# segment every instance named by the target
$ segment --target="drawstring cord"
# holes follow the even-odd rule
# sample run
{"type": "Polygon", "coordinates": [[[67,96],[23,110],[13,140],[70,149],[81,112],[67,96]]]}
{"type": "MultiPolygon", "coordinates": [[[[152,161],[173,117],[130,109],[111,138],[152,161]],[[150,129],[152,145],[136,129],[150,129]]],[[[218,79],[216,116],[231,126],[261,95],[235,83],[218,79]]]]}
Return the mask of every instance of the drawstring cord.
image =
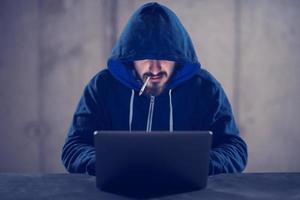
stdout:
{"type": "Polygon", "coordinates": [[[134,94],[134,90],[132,89],[130,101],[130,105],[129,120],[129,129],[130,133],[132,129],[131,125],[132,125],[133,112],[133,108],[134,94]]]}
{"type": "Polygon", "coordinates": [[[173,132],[173,112],[172,97],[172,89],[170,89],[169,92],[169,104],[170,108],[169,121],[169,131],[172,132],[173,132]]]}

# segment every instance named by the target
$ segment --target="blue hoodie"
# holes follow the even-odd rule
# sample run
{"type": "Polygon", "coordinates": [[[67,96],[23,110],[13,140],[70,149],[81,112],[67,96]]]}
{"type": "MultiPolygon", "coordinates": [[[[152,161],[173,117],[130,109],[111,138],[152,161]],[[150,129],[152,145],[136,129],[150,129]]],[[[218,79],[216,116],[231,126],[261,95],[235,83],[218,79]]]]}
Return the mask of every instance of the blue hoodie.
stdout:
{"type": "Polygon", "coordinates": [[[148,3],[141,7],[133,14],[122,33],[114,48],[107,64],[108,68],[95,75],[86,87],[75,112],[62,152],[62,160],[67,170],[71,173],[87,173],[95,176],[95,154],[93,136],[94,130],[144,130],[148,131],[163,130],[175,131],[184,130],[209,130],[213,132],[212,148],[210,155],[209,174],[241,172],[245,168],[247,161],[247,147],[244,141],[240,138],[238,129],[235,122],[230,104],[220,84],[214,77],[201,67],[189,35],[175,14],[168,8],[157,3],[148,3]],[[171,60],[177,63],[174,73],[160,95],[151,97],[138,94],[142,83],[136,74],[131,62],[142,59],[171,60]]]}

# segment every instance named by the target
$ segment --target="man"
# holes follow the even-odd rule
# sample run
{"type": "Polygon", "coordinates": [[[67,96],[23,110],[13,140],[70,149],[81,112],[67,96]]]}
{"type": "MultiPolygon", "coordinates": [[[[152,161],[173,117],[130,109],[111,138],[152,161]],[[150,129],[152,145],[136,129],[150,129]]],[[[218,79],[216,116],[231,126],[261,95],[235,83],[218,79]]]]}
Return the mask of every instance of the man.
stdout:
{"type": "Polygon", "coordinates": [[[93,138],[93,131],[98,130],[128,130],[132,131],[141,130],[151,131],[160,130],[176,131],[181,130],[211,130],[213,134],[213,142],[210,154],[209,174],[241,172],[245,167],[247,160],[247,148],[245,143],[240,137],[233,115],[230,104],[219,82],[215,78],[202,68],[198,60],[192,43],[188,34],[174,13],[168,8],[157,3],[148,3],[137,10],[132,16],[116,44],[108,61],[108,68],[98,73],[89,83],[86,87],[76,110],[62,153],[62,160],[67,170],[72,173],[87,173],[95,176],[95,152],[93,138]],[[143,85],[147,85],[145,91],[141,89],[143,85]]]}

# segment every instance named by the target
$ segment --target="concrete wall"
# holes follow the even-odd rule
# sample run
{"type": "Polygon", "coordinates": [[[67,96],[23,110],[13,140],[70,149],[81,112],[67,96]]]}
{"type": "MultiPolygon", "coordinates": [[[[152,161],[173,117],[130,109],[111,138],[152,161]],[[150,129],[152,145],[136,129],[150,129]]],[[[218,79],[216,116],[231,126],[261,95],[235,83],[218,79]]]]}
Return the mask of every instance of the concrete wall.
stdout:
{"type": "MultiPolygon", "coordinates": [[[[45,0],[41,1],[35,0],[19,1],[1,0],[0,5],[0,162],[0,172],[64,172],[60,159],[60,152],[73,113],[84,86],[95,73],[104,67],[112,46],[133,11],[147,1],[141,0],[45,0]]],[[[298,146],[300,138],[297,124],[300,120],[300,93],[297,88],[300,83],[300,41],[300,1],[294,0],[201,0],[165,0],[158,1],[174,10],[190,34],[203,67],[209,70],[222,83],[231,102],[243,137],[249,145],[249,163],[246,171],[300,171],[300,160],[297,156],[300,152],[298,146]]]]}
{"type": "Polygon", "coordinates": [[[111,35],[108,7],[111,6],[105,1],[68,1],[50,0],[40,1],[36,0],[18,1],[8,1],[1,1],[1,43],[0,47],[1,57],[0,78],[1,82],[1,126],[0,131],[1,137],[0,154],[1,158],[0,171],[41,172],[49,172],[64,171],[60,158],[61,149],[75,108],[84,86],[88,81],[99,69],[104,67],[106,58],[109,54],[112,45],[110,41],[111,35]]]}
{"type": "Polygon", "coordinates": [[[300,92],[299,88],[300,82],[300,11],[300,1],[283,1],[279,0],[271,1],[249,1],[241,3],[241,53],[240,84],[239,89],[240,93],[239,101],[240,123],[241,129],[249,145],[250,160],[248,169],[256,171],[300,171],[299,147],[300,141],[300,131],[299,127],[300,117],[300,92]]]}

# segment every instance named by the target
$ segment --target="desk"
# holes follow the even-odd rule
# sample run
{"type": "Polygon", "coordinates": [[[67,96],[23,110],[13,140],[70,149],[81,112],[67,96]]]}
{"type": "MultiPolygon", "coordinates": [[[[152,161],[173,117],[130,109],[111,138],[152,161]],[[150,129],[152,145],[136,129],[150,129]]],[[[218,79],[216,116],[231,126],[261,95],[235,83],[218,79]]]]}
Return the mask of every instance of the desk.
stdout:
{"type": "MultiPolygon", "coordinates": [[[[279,200],[286,199],[300,200],[300,173],[245,173],[243,174],[223,174],[209,177],[207,188],[202,190],[179,194],[154,198],[167,200],[176,199],[194,200],[199,199],[212,200],[222,199],[239,200],[262,199],[279,200]]],[[[73,174],[54,174],[36,175],[14,174],[1,174],[0,175],[0,200],[19,200],[28,199],[33,200],[37,199],[72,200],[90,200],[95,199],[107,200],[130,199],[125,197],[109,193],[103,192],[97,189],[95,185],[95,178],[87,175],[73,174]]]]}

